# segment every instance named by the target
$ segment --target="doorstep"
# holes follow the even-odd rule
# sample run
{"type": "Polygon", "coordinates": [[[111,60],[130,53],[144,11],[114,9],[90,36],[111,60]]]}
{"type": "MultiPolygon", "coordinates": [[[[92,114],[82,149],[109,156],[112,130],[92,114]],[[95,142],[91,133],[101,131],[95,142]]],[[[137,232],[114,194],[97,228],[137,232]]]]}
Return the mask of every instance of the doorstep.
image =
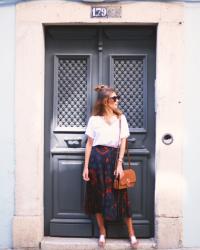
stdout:
{"type": "MultiPolygon", "coordinates": [[[[44,237],[42,241],[41,242],[41,249],[44,250],[94,250],[98,249],[97,242],[98,238],[74,238],[54,237],[44,237]]],[[[131,250],[128,239],[107,239],[106,242],[106,247],[103,249],[112,250],[131,250]]],[[[138,249],[147,249],[145,250],[151,249],[155,249],[156,245],[154,240],[153,238],[151,239],[139,239],[139,244],[138,249]]]]}

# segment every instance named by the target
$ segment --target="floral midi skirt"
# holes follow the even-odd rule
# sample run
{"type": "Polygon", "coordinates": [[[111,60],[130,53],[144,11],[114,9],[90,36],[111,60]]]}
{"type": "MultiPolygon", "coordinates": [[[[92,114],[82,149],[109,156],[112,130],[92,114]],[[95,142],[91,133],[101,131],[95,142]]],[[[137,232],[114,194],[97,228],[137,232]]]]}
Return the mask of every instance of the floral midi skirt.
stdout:
{"type": "Polygon", "coordinates": [[[84,208],[86,214],[91,215],[98,213],[102,213],[104,219],[109,221],[120,220],[126,217],[131,217],[132,212],[128,195],[127,189],[117,190],[116,191],[113,187],[115,162],[117,154],[117,148],[102,145],[92,146],[88,167],[89,171],[89,176],[90,180],[86,182],[86,191],[84,208]]]}

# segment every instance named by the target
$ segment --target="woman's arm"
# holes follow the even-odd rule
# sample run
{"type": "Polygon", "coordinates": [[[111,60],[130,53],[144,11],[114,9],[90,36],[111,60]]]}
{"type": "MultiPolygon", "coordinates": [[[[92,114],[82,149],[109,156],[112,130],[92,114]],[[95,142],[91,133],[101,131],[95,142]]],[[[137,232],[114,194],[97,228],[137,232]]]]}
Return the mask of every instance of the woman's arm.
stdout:
{"type": "Polygon", "coordinates": [[[122,176],[123,178],[124,173],[123,172],[122,163],[126,147],[126,142],[127,138],[122,138],[121,141],[119,153],[119,156],[117,160],[117,166],[115,174],[118,176],[119,174],[121,179],[122,176]]]}
{"type": "Polygon", "coordinates": [[[88,137],[86,145],[85,154],[85,159],[83,173],[82,175],[84,180],[87,181],[89,181],[88,171],[88,167],[89,161],[90,156],[93,143],[93,141],[94,139],[89,136],[88,137]]]}

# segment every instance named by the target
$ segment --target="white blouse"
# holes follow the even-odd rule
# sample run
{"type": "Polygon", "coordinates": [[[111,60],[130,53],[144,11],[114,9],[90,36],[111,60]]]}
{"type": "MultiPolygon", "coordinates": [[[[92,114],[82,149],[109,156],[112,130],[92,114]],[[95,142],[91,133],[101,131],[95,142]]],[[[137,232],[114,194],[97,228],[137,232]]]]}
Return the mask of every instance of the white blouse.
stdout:
{"type": "MultiPolygon", "coordinates": [[[[101,145],[115,147],[117,148],[120,144],[119,139],[119,119],[117,119],[110,124],[110,125],[106,122],[102,116],[91,116],[89,119],[86,129],[85,134],[89,136],[94,139],[92,147],[93,146],[97,145],[101,145]]],[[[124,114],[122,114],[121,117],[121,129],[120,138],[127,138],[130,134],[128,125],[127,120],[124,114]]]]}

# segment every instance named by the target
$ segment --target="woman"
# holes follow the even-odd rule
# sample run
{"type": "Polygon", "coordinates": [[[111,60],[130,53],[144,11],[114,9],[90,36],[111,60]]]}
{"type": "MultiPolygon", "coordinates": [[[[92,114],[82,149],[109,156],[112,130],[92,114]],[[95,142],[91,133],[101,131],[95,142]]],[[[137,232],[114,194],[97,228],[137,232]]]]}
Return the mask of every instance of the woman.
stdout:
{"type": "Polygon", "coordinates": [[[119,97],[114,89],[104,85],[100,85],[95,88],[98,93],[97,100],[94,106],[92,114],[88,122],[85,134],[89,136],[86,144],[85,157],[85,161],[83,173],[83,178],[86,182],[87,180],[86,187],[85,212],[90,215],[94,215],[95,214],[100,233],[99,240],[99,246],[103,247],[105,244],[106,231],[104,223],[104,219],[109,221],[123,219],[127,226],[128,231],[132,248],[136,248],[138,242],[135,236],[134,229],[132,224],[130,203],[128,198],[127,189],[117,190],[113,189],[113,181],[116,176],[123,177],[123,171],[122,165],[126,142],[126,138],[130,135],[127,121],[125,116],[118,108],[119,97]],[[120,141],[119,138],[119,120],[121,117],[121,126],[120,141]],[[118,146],[120,146],[119,156],[116,160],[118,146]],[[117,161],[116,167],[115,171],[115,161],[117,161]]]}

